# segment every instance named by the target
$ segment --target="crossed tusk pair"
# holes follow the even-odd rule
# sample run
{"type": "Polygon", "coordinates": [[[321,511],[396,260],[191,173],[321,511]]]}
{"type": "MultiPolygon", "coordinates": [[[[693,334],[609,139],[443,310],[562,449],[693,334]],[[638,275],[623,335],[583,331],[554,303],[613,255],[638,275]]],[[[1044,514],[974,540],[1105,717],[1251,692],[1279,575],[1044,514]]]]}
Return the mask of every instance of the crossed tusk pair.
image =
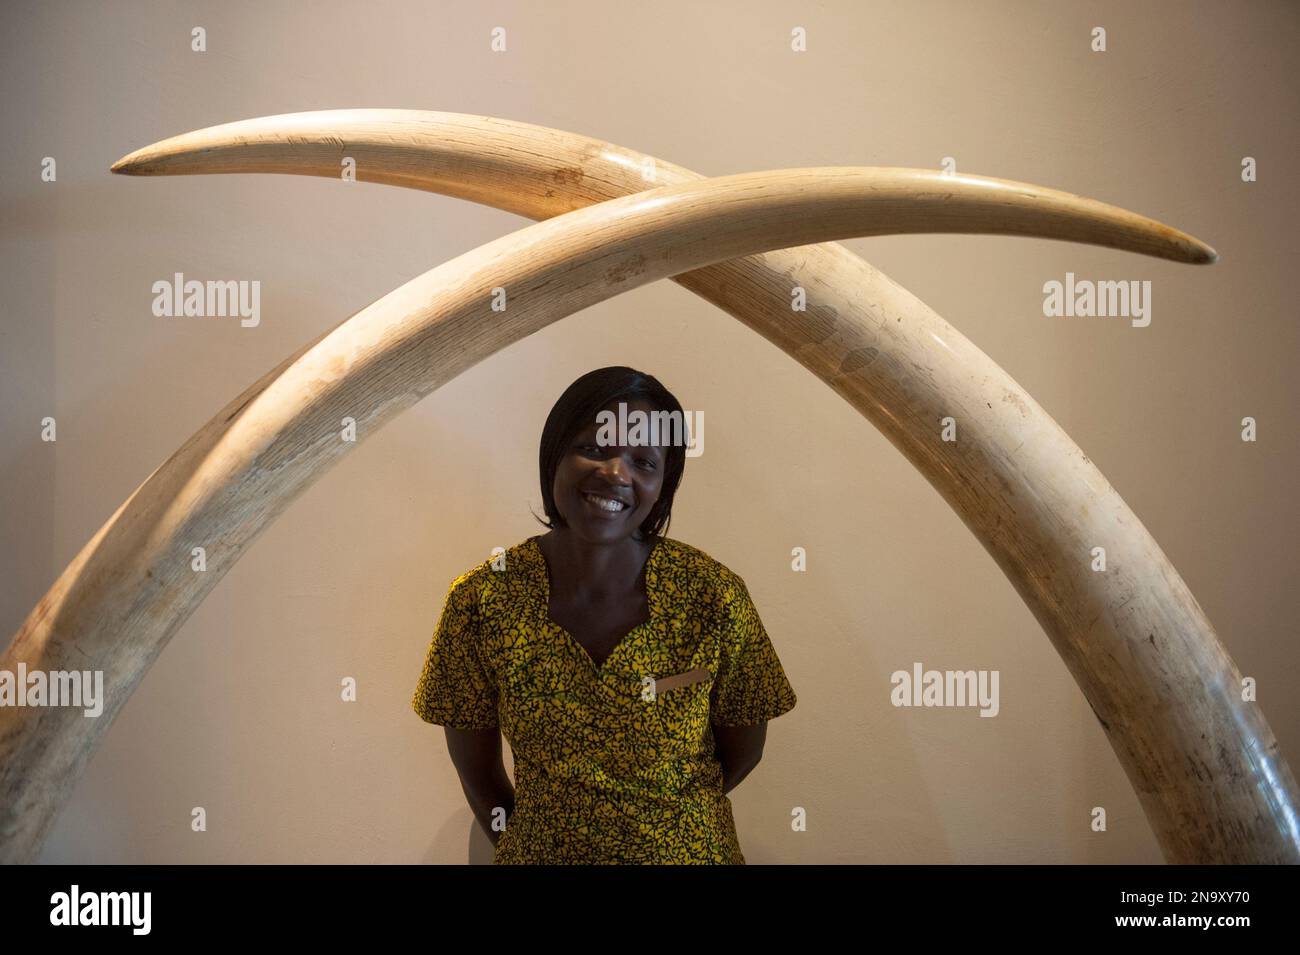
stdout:
{"type": "Polygon", "coordinates": [[[89,721],[72,708],[0,708],[0,860],[32,860],[103,733],[170,637],[264,528],[353,444],[337,440],[340,418],[352,416],[362,439],[433,390],[502,348],[583,307],[667,276],[733,314],[808,368],[880,429],[941,493],[998,563],[1042,625],[1099,718],[1170,862],[1300,862],[1296,783],[1257,704],[1241,700],[1241,678],[1203,612],[1163,552],[1100,472],[1041,407],[984,353],[915,297],[831,239],[911,232],[957,232],[1029,235],[1093,243],[1191,263],[1212,262],[1215,251],[1178,230],[1104,203],[1024,183],[911,169],[839,167],[779,170],[709,179],[628,149],[569,133],[490,117],[403,110],[337,110],[272,116],[198,130],[139,150],[113,164],[113,171],[136,175],[269,172],[338,177],[345,156],[355,160],[358,179],[455,195],[545,221],[481,246],[406,283],[308,344],[239,395],[148,477],[89,542],[27,618],[0,662],[0,668],[82,669],[88,657],[106,672],[105,717],[89,721]],[[962,440],[939,441],[939,419],[956,417],[962,440]],[[202,545],[209,555],[207,573],[190,571],[190,549],[202,545]],[[789,308],[795,285],[807,290],[807,312],[789,308]],[[1091,570],[1092,547],[1107,549],[1107,571],[1091,570]],[[492,289],[507,288],[509,308],[491,311],[492,289]]]}

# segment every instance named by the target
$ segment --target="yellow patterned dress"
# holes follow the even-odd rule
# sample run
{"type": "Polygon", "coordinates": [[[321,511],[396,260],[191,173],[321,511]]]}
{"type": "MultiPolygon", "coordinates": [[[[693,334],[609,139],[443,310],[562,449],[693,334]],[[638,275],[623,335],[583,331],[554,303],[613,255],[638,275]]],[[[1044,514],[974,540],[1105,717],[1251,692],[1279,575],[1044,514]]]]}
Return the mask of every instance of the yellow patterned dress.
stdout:
{"type": "Polygon", "coordinates": [[[514,756],[515,806],[495,851],[497,864],[678,863],[744,864],[710,726],[746,726],[766,722],[794,708],[797,699],[742,579],[699,549],[664,536],[656,540],[644,568],[650,619],[626,634],[600,667],[567,631],[549,619],[549,571],[535,535],[453,580],[412,701],[415,710],[427,723],[465,729],[500,728],[514,756]],[[673,687],[657,693],[660,681],[692,671],[697,674],[668,682],[673,687]]]}

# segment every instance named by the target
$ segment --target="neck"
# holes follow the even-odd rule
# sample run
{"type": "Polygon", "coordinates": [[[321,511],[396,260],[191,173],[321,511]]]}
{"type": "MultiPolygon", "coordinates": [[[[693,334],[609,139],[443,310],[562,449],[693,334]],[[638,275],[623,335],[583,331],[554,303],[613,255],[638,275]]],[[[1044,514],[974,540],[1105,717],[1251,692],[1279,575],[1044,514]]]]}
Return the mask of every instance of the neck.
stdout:
{"type": "Polygon", "coordinates": [[[654,538],[641,539],[630,537],[605,543],[594,543],[580,538],[567,528],[557,528],[542,536],[540,542],[550,570],[552,595],[562,600],[597,601],[622,598],[639,592],[641,574],[654,543],[654,538]]]}

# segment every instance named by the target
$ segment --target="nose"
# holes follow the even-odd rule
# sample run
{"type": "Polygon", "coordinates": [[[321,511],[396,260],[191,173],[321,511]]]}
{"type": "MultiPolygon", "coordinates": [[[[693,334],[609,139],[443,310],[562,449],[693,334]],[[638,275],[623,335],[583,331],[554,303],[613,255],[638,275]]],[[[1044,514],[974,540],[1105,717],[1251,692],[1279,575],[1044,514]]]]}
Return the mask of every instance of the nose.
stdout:
{"type": "Polygon", "coordinates": [[[630,484],[627,467],[623,460],[621,455],[612,455],[600,464],[599,470],[601,477],[609,483],[621,486],[626,486],[630,484]]]}

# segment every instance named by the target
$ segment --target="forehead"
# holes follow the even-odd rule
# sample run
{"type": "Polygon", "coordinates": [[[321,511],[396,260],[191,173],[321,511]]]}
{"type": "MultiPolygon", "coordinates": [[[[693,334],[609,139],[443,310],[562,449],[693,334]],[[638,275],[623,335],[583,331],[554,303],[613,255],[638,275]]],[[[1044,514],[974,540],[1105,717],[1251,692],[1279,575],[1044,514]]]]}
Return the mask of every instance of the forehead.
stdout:
{"type": "Polygon", "coordinates": [[[672,416],[670,412],[657,408],[644,400],[624,401],[620,412],[620,401],[612,402],[581,423],[574,437],[584,439],[592,439],[600,432],[612,438],[605,446],[650,448],[659,453],[674,442],[672,416]],[[619,428],[625,425],[629,444],[620,443],[619,428]],[[642,443],[633,443],[639,437],[642,443]]]}

